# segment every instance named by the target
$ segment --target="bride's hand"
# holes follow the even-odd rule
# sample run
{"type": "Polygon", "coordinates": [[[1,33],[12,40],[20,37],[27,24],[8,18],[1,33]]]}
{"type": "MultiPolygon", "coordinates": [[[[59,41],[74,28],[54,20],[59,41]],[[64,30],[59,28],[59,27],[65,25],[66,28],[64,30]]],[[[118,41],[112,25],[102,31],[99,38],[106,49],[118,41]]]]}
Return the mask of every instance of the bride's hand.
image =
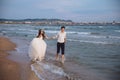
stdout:
{"type": "Polygon", "coordinates": [[[51,40],[55,38],[51,37],[49,39],[51,40]]]}

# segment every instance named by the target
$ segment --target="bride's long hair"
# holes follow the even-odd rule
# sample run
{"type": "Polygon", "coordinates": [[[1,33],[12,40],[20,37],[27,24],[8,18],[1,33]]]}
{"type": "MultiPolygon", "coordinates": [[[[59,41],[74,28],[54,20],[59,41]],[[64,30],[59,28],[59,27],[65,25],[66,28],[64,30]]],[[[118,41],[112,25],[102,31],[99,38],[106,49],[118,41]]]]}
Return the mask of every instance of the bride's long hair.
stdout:
{"type": "Polygon", "coordinates": [[[43,39],[45,39],[45,34],[44,30],[40,29],[39,30],[37,37],[37,38],[42,34],[43,39]],[[43,30],[43,34],[42,32],[43,30]]]}

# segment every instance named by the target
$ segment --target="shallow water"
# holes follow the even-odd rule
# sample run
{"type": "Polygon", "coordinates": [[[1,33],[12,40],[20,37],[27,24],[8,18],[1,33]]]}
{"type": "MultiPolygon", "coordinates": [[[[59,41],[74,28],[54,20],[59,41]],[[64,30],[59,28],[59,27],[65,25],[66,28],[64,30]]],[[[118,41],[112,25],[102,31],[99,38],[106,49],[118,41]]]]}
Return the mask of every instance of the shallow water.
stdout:
{"type": "MultiPolygon", "coordinates": [[[[56,74],[53,76],[56,76],[56,79],[69,79],[64,75],[70,76],[70,78],[88,80],[119,80],[120,78],[119,74],[120,74],[120,49],[120,26],[66,26],[67,37],[66,50],[65,52],[66,60],[64,65],[61,65],[61,63],[54,60],[54,58],[56,51],[56,41],[58,40],[45,40],[47,44],[48,48],[47,46],[46,60],[45,60],[41,63],[36,63],[31,65],[32,70],[37,71],[36,66],[33,65],[38,65],[39,69],[38,70],[42,68],[43,71],[48,72],[47,75],[50,75],[46,77],[50,78],[51,76],[51,74],[56,74]],[[41,64],[43,65],[45,66],[41,66],[41,64]],[[55,67],[55,71],[53,70],[55,67]],[[46,67],[47,65],[47,69],[46,67]],[[59,70],[60,68],[60,72],[59,70]]],[[[13,37],[12,40],[18,43],[20,46],[16,48],[19,54],[20,55],[24,57],[25,55],[27,58],[28,48],[29,44],[32,39],[37,35],[38,29],[42,28],[43,29],[44,29],[47,35],[50,36],[50,37],[55,35],[60,30],[60,26],[37,26],[33,25],[15,24],[0,24],[0,35],[11,37],[13,37]]],[[[38,75],[40,74],[41,76],[43,75],[39,73],[35,73],[38,75]]],[[[47,79],[45,76],[45,80],[50,80],[48,79],[47,79]]]]}

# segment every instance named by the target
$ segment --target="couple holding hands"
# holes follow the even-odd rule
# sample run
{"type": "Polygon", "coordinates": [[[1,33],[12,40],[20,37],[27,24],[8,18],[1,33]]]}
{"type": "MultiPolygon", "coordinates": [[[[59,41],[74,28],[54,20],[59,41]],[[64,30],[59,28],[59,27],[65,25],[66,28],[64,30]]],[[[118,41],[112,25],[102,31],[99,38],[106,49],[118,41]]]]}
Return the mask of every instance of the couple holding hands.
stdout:
{"type": "Polygon", "coordinates": [[[40,29],[36,38],[33,38],[33,39],[30,44],[29,48],[29,52],[27,53],[29,53],[29,57],[30,57],[32,61],[36,61],[37,60],[42,61],[44,59],[46,51],[46,48],[47,46],[44,40],[45,39],[57,39],[57,49],[56,56],[56,60],[59,60],[59,54],[61,49],[61,62],[64,63],[65,58],[64,54],[65,48],[66,36],[65,27],[63,26],[62,25],[61,29],[56,36],[49,38],[46,36],[44,30],[40,29]]]}

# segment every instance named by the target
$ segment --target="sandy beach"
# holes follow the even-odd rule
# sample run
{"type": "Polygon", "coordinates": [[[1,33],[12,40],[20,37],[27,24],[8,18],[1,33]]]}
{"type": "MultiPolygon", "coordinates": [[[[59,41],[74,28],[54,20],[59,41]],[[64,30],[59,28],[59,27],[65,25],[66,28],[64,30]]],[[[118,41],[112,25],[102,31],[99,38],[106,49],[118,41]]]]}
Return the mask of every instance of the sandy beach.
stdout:
{"type": "Polygon", "coordinates": [[[18,59],[13,57],[10,59],[8,58],[11,54],[8,52],[11,51],[15,50],[16,46],[17,47],[15,43],[11,42],[8,38],[2,37],[0,37],[0,80],[38,80],[38,79],[34,73],[34,72],[31,71],[30,67],[30,63],[29,61],[25,61],[25,62],[21,60],[22,61],[18,60],[20,61],[15,60],[18,59]]]}

